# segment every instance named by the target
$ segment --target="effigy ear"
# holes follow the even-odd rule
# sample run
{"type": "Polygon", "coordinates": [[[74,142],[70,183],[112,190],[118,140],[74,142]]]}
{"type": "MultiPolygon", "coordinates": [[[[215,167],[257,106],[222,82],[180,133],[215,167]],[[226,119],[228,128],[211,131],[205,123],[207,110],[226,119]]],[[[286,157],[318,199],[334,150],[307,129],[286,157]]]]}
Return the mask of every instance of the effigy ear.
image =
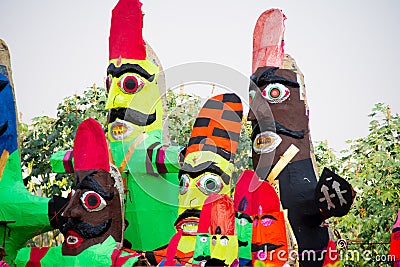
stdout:
{"type": "Polygon", "coordinates": [[[324,168],[315,190],[315,201],[325,219],[332,217],[342,217],[348,213],[353,203],[355,196],[355,192],[350,184],[344,179],[332,171],[327,168],[324,168]]]}

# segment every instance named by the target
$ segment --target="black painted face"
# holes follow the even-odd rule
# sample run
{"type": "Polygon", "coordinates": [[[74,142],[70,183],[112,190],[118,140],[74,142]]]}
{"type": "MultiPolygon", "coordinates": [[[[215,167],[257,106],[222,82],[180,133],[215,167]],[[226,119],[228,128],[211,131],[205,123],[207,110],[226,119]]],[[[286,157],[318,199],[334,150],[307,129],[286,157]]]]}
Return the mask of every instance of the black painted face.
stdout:
{"type": "Polygon", "coordinates": [[[101,243],[111,235],[117,242],[121,242],[122,238],[122,219],[120,199],[118,191],[114,185],[114,181],[110,173],[102,170],[97,171],[77,171],[77,181],[76,190],[64,212],[63,216],[68,218],[68,222],[63,226],[63,232],[65,240],[62,246],[63,255],[77,255],[90,246],[101,243]]]}

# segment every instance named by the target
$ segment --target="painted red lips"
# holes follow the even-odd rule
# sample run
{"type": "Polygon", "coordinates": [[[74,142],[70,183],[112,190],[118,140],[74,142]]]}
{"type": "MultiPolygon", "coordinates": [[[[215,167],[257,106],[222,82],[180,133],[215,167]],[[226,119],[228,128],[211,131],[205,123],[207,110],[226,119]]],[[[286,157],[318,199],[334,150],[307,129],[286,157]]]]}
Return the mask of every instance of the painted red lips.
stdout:
{"type": "Polygon", "coordinates": [[[66,235],[66,245],[69,249],[73,249],[78,247],[82,244],[83,240],[83,238],[77,233],[75,231],[69,230],[66,235]]]}

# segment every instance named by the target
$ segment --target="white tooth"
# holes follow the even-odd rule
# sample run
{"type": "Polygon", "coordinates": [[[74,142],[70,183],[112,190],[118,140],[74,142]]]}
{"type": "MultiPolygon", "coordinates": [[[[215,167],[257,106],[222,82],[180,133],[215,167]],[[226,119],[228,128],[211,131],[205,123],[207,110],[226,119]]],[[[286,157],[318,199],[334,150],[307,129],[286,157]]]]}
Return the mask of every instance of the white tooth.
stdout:
{"type": "Polygon", "coordinates": [[[133,131],[133,127],[127,122],[123,120],[117,119],[117,120],[113,122],[110,128],[111,130],[110,132],[112,136],[115,140],[122,140],[128,137],[133,131]],[[112,131],[112,130],[114,126],[122,126],[126,128],[126,132],[122,134],[117,134],[112,131]]]}
{"type": "Polygon", "coordinates": [[[282,140],[280,136],[273,132],[269,131],[264,131],[266,132],[259,133],[254,140],[253,144],[253,148],[256,153],[260,154],[265,153],[269,153],[273,151],[278,147],[282,140]],[[260,137],[271,137],[271,140],[273,140],[272,144],[271,144],[268,146],[264,146],[261,148],[257,147],[256,141],[257,143],[258,138],[262,138],[260,137]]]}

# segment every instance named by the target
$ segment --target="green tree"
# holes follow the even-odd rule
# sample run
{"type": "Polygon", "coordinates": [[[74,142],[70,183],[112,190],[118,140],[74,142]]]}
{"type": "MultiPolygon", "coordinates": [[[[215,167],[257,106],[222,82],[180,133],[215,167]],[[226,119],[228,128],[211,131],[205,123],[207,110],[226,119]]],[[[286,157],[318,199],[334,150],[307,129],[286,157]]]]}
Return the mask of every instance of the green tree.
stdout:
{"type": "Polygon", "coordinates": [[[184,93],[176,93],[169,89],[167,92],[166,105],[167,103],[167,118],[169,134],[170,140],[172,145],[186,146],[189,140],[192,128],[198,113],[201,107],[201,99],[199,96],[191,95],[184,93]]]}
{"type": "Polygon", "coordinates": [[[398,114],[391,114],[389,105],[379,103],[375,105],[370,115],[369,134],[364,137],[349,141],[349,148],[340,156],[333,155],[325,143],[316,144],[316,156],[321,168],[336,166],[335,171],[350,182],[357,193],[353,206],[348,215],[340,218],[333,219],[332,225],[341,232],[343,237],[350,242],[350,249],[355,249],[361,253],[367,250],[371,251],[371,260],[362,257],[357,261],[349,259],[345,262],[351,266],[385,266],[386,263],[373,262],[376,255],[388,255],[391,230],[399,208],[400,186],[400,147],[399,143],[400,133],[400,118],[398,114]]]}
{"type": "Polygon", "coordinates": [[[23,170],[28,174],[24,180],[25,183],[31,191],[35,191],[38,194],[49,197],[56,195],[60,195],[70,189],[71,183],[70,175],[64,174],[53,175],[50,164],[50,156],[59,150],[65,150],[73,148],[73,141],[78,125],[85,119],[91,117],[97,119],[101,124],[105,125],[106,121],[106,113],[105,109],[106,95],[106,89],[94,86],[84,91],[82,95],[75,95],[64,99],[57,107],[57,118],[50,118],[46,116],[33,118],[33,123],[29,125],[21,124],[20,131],[22,166],[23,170]]]}

